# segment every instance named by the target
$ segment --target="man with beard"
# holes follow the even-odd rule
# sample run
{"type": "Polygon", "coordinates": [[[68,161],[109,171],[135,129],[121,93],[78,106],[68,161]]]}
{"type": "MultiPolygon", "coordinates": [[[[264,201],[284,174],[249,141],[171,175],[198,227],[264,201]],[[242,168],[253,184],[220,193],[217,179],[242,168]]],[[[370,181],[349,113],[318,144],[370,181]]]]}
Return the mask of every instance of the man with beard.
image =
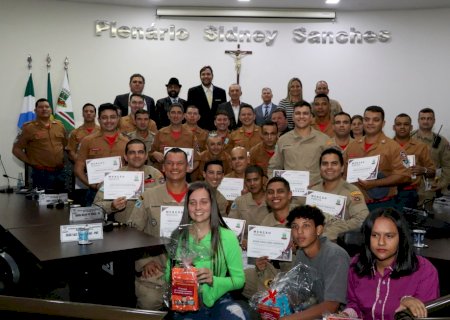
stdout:
{"type": "Polygon", "coordinates": [[[213,76],[213,69],[209,66],[205,66],[201,68],[200,73],[201,85],[188,89],[188,104],[196,105],[199,109],[200,113],[200,119],[198,125],[203,129],[210,131],[214,129],[214,116],[216,113],[218,105],[226,101],[226,94],[225,90],[212,84],[213,76]]]}
{"type": "Polygon", "coordinates": [[[154,119],[157,124],[158,129],[168,126],[171,123],[167,115],[169,110],[169,106],[175,103],[179,103],[184,106],[186,106],[186,100],[180,98],[179,95],[182,86],[177,78],[172,77],[166,85],[168,96],[164,98],[158,100],[156,104],[156,110],[155,119],[154,119]]]}

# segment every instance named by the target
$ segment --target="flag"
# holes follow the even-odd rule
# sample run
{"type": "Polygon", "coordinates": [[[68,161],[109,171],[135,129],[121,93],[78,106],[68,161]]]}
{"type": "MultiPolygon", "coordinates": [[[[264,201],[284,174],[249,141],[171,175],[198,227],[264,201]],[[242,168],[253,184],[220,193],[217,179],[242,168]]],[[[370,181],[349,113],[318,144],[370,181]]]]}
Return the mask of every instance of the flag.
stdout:
{"type": "Polygon", "coordinates": [[[56,119],[62,122],[67,132],[71,132],[75,126],[74,116],[72,104],[70,88],[69,89],[68,75],[67,70],[65,70],[64,79],[63,78],[62,88],[57,101],[55,116],[56,119]]]}
{"type": "Polygon", "coordinates": [[[50,76],[50,71],[48,71],[47,91],[47,98],[49,105],[51,109],[51,113],[50,120],[53,120],[54,118],[54,110],[53,103],[52,90],[50,76]]]}
{"type": "Polygon", "coordinates": [[[33,81],[31,71],[29,75],[29,76],[24,95],[24,99],[23,100],[21,113],[19,117],[18,123],[17,125],[20,132],[22,128],[22,125],[26,122],[34,120],[36,116],[34,112],[35,106],[35,101],[33,81]]]}

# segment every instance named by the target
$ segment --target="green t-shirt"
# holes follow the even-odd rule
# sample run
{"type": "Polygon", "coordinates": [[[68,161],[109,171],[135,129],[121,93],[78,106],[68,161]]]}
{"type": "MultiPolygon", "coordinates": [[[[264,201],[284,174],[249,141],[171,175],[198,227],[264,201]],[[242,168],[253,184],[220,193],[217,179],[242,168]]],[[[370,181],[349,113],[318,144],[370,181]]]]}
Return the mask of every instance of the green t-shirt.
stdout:
{"type": "MultiPolygon", "coordinates": [[[[211,308],[217,300],[229,291],[240,289],[244,286],[245,280],[245,276],[243,268],[242,253],[237,237],[233,231],[220,227],[219,231],[222,243],[223,253],[218,255],[218,266],[219,274],[213,277],[213,285],[205,284],[200,284],[200,292],[204,305],[211,308]]],[[[193,266],[197,268],[207,268],[214,271],[211,249],[211,233],[208,233],[199,243],[195,243],[195,240],[190,235],[188,240],[189,248],[195,248],[192,250],[200,252],[198,256],[193,261],[193,266]]],[[[165,277],[166,281],[170,281],[170,260],[168,260],[165,277]]]]}

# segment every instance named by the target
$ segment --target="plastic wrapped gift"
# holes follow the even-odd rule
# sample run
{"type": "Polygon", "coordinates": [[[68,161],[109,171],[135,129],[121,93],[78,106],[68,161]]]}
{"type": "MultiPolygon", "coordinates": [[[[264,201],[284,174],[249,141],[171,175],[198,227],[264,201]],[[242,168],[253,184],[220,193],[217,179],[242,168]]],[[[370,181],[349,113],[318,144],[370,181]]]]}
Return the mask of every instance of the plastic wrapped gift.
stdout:
{"type": "Polygon", "coordinates": [[[313,292],[314,283],[318,279],[317,272],[313,269],[301,263],[299,263],[289,271],[285,273],[279,273],[270,284],[270,287],[265,291],[257,292],[250,300],[250,306],[257,310],[263,320],[271,320],[280,318],[296,312],[304,310],[318,302],[313,292]]]}
{"type": "Polygon", "coordinates": [[[195,311],[199,310],[198,283],[196,273],[197,269],[193,267],[173,267],[171,273],[171,309],[178,312],[195,311]]]}

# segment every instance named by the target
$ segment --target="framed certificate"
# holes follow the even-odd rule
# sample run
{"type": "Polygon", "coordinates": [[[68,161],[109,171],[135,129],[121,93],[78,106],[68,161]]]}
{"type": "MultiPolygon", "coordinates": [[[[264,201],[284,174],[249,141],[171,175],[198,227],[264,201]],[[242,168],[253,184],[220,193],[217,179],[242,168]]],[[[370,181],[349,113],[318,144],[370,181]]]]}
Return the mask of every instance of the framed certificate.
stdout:
{"type": "Polygon", "coordinates": [[[120,155],[115,157],[109,157],[93,159],[86,159],[86,167],[88,179],[89,184],[95,184],[103,182],[106,174],[110,172],[118,170],[121,166],[121,159],[120,155]]]}
{"type": "Polygon", "coordinates": [[[218,189],[226,199],[230,201],[234,201],[236,198],[240,196],[244,186],[244,180],[240,178],[230,178],[224,177],[220,185],[219,184],[218,189]]]}
{"type": "Polygon", "coordinates": [[[373,180],[377,179],[378,172],[378,168],[380,156],[379,155],[375,156],[367,157],[348,159],[347,178],[347,182],[351,183],[358,182],[358,179],[363,180],[373,180]]]}
{"type": "Polygon", "coordinates": [[[345,215],[347,197],[324,192],[314,191],[309,191],[305,201],[307,205],[315,206],[322,210],[323,212],[340,219],[344,219],[345,215]]]}
{"type": "Polygon", "coordinates": [[[273,170],[273,177],[282,177],[286,179],[289,183],[291,191],[293,196],[304,196],[307,194],[307,190],[309,185],[309,171],[285,170],[273,170]]]}
{"type": "Polygon", "coordinates": [[[290,244],[291,240],[291,230],[287,228],[268,227],[253,225],[248,225],[247,252],[247,256],[250,257],[257,258],[265,256],[272,260],[288,261],[292,261],[292,252],[290,244]]]}
{"type": "Polygon", "coordinates": [[[112,200],[116,199],[120,197],[126,197],[126,199],[138,199],[144,191],[144,171],[115,171],[106,174],[104,181],[104,200],[112,200]]]}

